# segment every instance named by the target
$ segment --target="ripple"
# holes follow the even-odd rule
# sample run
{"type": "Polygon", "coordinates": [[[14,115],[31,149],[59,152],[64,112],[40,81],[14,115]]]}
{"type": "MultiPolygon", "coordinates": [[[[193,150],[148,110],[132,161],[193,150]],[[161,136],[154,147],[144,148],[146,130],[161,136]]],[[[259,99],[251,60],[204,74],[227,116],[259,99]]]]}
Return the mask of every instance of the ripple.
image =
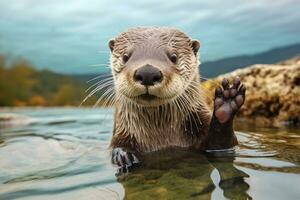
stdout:
{"type": "Polygon", "coordinates": [[[28,116],[19,114],[11,113],[1,113],[0,116],[0,128],[16,127],[21,126],[27,125],[32,123],[36,120],[35,119],[28,116]]]}
{"type": "MultiPolygon", "coordinates": [[[[39,196],[41,197],[47,195],[55,195],[72,191],[82,190],[86,188],[92,188],[97,186],[108,185],[115,182],[115,180],[111,179],[106,179],[108,180],[104,180],[91,182],[86,183],[78,184],[72,186],[55,188],[51,189],[38,188],[32,189],[28,189],[18,190],[11,192],[5,192],[7,193],[0,194],[0,199],[10,200],[15,199],[30,197],[39,196]]],[[[109,192],[115,196],[116,196],[116,192],[109,192]]],[[[97,195],[99,195],[103,197],[104,193],[101,193],[97,195]]]]}
{"type": "Polygon", "coordinates": [[[78,121],[76,120],[60,120],[58,121],[54,121],[46,123],[49,125],[57,125],[64,124],[75,123],[78,121]]]}
{"type": "MultiPolygon", "coordinates": [[[[14,109],[15,114],[35,120],[27,125],[6,127],[0,131],[0,172],[0,199],[122,199],[125,193],[127,198],[133,197],[137,199],[151,198],[158,199],[184,199],[188,198],[243,199],[264,199],[263,189],[267,184],[269,193],[278,191],[273,185],[286,189],[281,193],[295,197],[299,192],[295,188],[299,185],[300,163],[300,129],[270,129],[266,128],[251,130],[245,129],[237,133],[239,144],[234,151],[226,151],[213,155],[202,154],[184,150],[174,150],[163,152],[155,152],[145,155],[144,165],[132,171],[124,177],[116,179],[115,174],[116,170],[110,163],[110,156],[107,149],[111,136],[113,123],[111,110],[101,109],[90,110],[78,109],[64,109],[22,110],[14,109]],[[287,188],[283,185],[292,185],[287,188]]],[[[279,199],[280,195],[276,196],[272,195],[272,199],[279,199]]]]}

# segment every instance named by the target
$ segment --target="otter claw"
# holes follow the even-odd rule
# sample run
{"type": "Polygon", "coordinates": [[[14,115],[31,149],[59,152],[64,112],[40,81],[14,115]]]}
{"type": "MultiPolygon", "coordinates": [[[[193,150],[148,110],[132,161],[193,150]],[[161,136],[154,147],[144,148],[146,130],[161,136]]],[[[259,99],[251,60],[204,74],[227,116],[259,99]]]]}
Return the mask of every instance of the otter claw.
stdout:
{"type": "Polygon", "coordinates": [[[112,156],[111,160],[112,164],[116,165],[120,168],[118,168],[118,173],[115,175],[125,174],[123,173],[128,173],[129,169],[130,169],[139,164],[140,162],[136,155],[132,154],[134,153],[128,152],[126,151],[121,148],[114,148],[112,152],[112,156]]]}

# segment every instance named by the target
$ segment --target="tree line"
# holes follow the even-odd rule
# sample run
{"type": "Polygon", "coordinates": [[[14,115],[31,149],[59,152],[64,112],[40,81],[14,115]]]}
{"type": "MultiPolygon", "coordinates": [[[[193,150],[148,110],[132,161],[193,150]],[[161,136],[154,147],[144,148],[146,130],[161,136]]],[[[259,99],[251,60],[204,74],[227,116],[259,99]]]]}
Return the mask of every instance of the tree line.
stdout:
{"type": "MultiPolygon", "coordinates": [[[[82,80],[80,80],[68,75],[64,75],[52,72],[48,70],[37,70],[28,62],[24,59],[16,59],[9,62],[4,55],[0,55],[0,106],[79,106],[83,99],[86,95],[87,83],[82,80]]],[[[83,104],[86,106],[95,105],[96,97],[92,97],[83,104]]]]}

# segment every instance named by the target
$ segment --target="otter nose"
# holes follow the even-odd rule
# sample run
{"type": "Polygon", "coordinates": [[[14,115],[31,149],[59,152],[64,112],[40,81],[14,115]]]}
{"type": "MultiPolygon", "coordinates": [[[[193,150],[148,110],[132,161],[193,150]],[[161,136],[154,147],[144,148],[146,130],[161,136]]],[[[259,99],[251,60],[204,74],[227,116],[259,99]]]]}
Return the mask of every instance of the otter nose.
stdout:
{"type": "Polygon", "coordinates": [[[162,81],[163,77],[163,76],[160,70],[150,65],[146,65],[136,70],[134,74],[134,80],[145,86],[149,86],[153,85],[162,81]]]}

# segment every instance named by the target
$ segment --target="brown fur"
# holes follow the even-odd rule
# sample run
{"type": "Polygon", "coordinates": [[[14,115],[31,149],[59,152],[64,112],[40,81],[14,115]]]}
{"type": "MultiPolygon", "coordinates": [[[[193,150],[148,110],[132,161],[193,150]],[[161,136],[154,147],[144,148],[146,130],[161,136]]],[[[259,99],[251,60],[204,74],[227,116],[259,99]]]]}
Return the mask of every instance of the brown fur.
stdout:
{"type": "Polygon", "coordinates": [[[145,152],[154,151],[174,146],[188,148],[194,148],[202,150],[204,147],[204,141],[207,136],[211,117],[211,113],[204,100],[204,94],[200,87],[200,78],[198,69],[199,61],[197,52],[199,47],[199,43],[190,39],[183,33],[175,29],[165,28],[135,28],[122,33],[115,39],[110,41],[110,47],[112,51],[111,60],[111,64],[115,85],[116,95],[115,104],[115,117],[113,135],[110,148],[122,147],[130,151],[145,152]],[[162,83],[157,86],[152,86],[151,92],[159,97],[155,101],[148,104],[138,99],[138,94],[143,93],[143,88],[135,84],[131,77],[135,70],[146,62],[159,68],[164,75],[164,79],[162,83]],[[176,51],[178,58],[178,62],[176,65],[171,63],[166,59],[167,54],[176,51]],[[122,57],[123,53],[132,54],[132,60],[126,64],[122,63],[122,57]]]}

